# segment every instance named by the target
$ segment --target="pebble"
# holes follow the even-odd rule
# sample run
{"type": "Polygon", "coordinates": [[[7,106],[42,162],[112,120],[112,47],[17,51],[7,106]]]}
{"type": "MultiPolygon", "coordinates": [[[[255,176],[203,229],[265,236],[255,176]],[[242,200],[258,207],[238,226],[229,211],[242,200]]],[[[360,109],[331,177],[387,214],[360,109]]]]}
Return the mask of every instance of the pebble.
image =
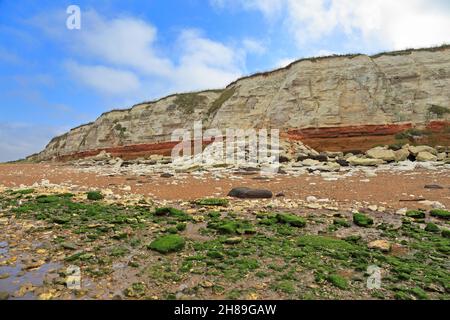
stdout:
{"type": "Polygon", "coordinates": [[[384,252],[389,252],[391,248],[391,244],[386,240],[376,240],[369,243],[368,244],[368,248],[371,249],[376,249],[380,250],[384,252]]]}
{"type": "Polygon", "coordinates": [[[4,300],[8,300],[10,296],[8,292],[0,292],[0,301],[4,300]]]}

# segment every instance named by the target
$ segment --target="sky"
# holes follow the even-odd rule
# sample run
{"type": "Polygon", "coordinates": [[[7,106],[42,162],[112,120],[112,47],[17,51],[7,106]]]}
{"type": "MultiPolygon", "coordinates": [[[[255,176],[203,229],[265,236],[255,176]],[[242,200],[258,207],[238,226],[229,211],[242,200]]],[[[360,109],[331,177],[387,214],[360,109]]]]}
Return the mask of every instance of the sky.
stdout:
{"type": "Polygon", "coordinates": [[[439,45],[450,42],[450,1],[446,0],[142,0],[74,0],[70,1],[40,0],[0,0],[0,162],[18,159],[42,150],[51,138],[81,124],[93,121],[102,113],[111,109],[126,108],[140,102],[152,100],[173,93],[224,87],[239,77],[284,66],[299,58],[334,54],[359,53],[373,54],[382,51],[439,45]],[[80,29],[69,29],[66,22],[72,13],[66,10],[71,4],[80,7],[80,29]]]}

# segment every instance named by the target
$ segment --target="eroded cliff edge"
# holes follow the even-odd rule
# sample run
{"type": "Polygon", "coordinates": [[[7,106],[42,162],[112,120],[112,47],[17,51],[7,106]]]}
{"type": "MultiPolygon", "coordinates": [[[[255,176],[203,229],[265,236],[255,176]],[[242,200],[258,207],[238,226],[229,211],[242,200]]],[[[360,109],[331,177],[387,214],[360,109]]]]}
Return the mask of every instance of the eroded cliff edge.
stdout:
{"type": "Polygon", "coordinates": [[[334,56],[299,60],[284,68],[239,79],[223,89],[172,95],[153,102],[143,103],[126,110],[116,110],[103,114],[94,122],[73,129],[61,136],[54,138],[41,153],[33,156],[29,160],[62,160],[94,155],[104,150],[121,157],[135,157],[158,153],[168,153],[174,144],[170,141],[173,130],[179,128],[192,129],[194,121],[202,121],[204,129],[211,128],[279,128],[285,137],[300,140],[316,149],[335,151],[341,150],[366,149],[378,144],[394,143],[401,133],[412,129],[423,130],[426,143],[450,145],[450,45],[440,47],[383,53],[373,56],[359,55],[334,56]]]}

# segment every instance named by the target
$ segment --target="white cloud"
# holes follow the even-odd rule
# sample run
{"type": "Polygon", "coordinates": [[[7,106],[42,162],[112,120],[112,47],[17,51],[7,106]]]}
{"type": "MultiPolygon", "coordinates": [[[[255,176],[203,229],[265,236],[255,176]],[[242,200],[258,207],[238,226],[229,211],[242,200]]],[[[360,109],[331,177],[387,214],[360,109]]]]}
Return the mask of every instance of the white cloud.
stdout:
{"type": "Polygon", "coordinates": [[[184,30],[181,34],[178,40],[178,46],[182,48],[179,63],[176,67],[171,77],[173,82],[176,86],[175,90],[194,90],[202,88],[208,88],[221,87],[234,80],[242,74],[242,69],[244,62],[238,51],[219,42],[213,41],[202,36],[201,32],[197,30],[184,30]]]}
{"type": "Polygon", "coordinates": [[[349,36],[360,36],[366,43],[375,42],[390,49],[400,49],[408,47],[418,47],[438,45],[450,40],[450,10],[441,10],[439,6],[435,5],[430,0],[398,0],[394,1],[388,0],[361,0],[357,1],[347,0],[332,0],[329,6],[325,0],[288,0],[289,14],[288,22],[291,31],[299,44],[325,36],[329,35],[333,32],[338,31],[344,32],[349,36]]]}
{"type": "Polygon", "coordinates": [[[337,53],[329,50],[323,49],[320,50],[318,50],[316,54],[313,54],[314,57],[321,57],[334,55],[337,53]]]}
{"type": "Polygon", "coordinates": [[[78,80],[84,84],[102,93],[110,95],[120,95],[135,92],[140,88],[140,82],[138,78],[134,73],[98,65],[94,66],[81,65],[75,62],[71,61],[66,63],[66,66],[72,77],[75,81],[78,80]]]}
{"type": "Polygon", "coordinates": [[[155,27],[141,20],[130,17],[120,18],[108,20],[100,16],[95,11],[89,11],[83,14],[83,25],[80,35],[81,45],[76,45],[83,54],[91,54],[101,59],[105,62],[120,66],[133,68],[134,70],[151,75],[164,76],[169,76],[173,71],[173,66],[170,60],[157,54],[154,46],[157,38],[157,31],[155,27]]]}
{"type": "Polygon", "coordinates": [[[291,58],[283,58],[279,60],[275,63],[275,68],[283,68],[287,66],[296,60],[297,59],[291,58]]]}
{"type": "Polygon", "coordinates": [[[267,49],[262,42],[259,41],[254,39],[247,38],[243,40],[243,46],[245,49],[247,53],[251,53],[259,55],[266,53],[267,49]]]}
{"type": "MultiPolygon", "coordinates": [[[[243,74],[245,70],[245,60],[248,53],[258,54],[264,51],[263,45],[255,40],[249,39],[227,43],[210,39],[198,29],[182,29],[178,36],[170,46],[161,46],[157,39],[158,29],[148,22],[132,16],[108,19],[91,10],[83,13],[82,27],[80,31],[63,34],[52,31],[51,27],[45,25],[45,16],[32,19],[35,25],[40,25],[43,31],[69,48],[68,52],[72,57],[66,68],[79,82],[105,95],[113,94],[124,99],[148,99],[179,91],[184,91],[223,87],[243,74]]],[[[49,21],[55,20],[49,17],[49,21]]]]}
{"type": "Polygon", "coordinates": [[[265,17],[272,17],[274,13],[282,13],[283,25],[295,40],[299,47],[312,43],[338,32],[347,35],[347,42],[354,44],[354,47],[374,47],[379,46],[389,49],[400,49],[408,47],[420,47],[438,45],[450,41],[450,6],[443,0],[341,0],[277,0],[256,1],[238,0],[217,0],[212,2],[223,7],[240,5],[243,9],[260,11],[265,17]]]}

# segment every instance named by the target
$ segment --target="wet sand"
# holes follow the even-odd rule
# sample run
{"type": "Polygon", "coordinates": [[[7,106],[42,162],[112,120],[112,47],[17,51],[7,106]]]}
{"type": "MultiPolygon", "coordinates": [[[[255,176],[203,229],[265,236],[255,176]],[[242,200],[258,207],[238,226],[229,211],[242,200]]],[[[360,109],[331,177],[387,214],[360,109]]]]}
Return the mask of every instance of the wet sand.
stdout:
{"type": "Polygon", "coordinates": [[[186,174],[169,178],[162,178],[158,175],[136,176],[137,175],[103,176],[99,174],[82,172],[70,166],[58,164],[2,164],[0,168],[0,184],[8,188],[17,188],[23,185],[27,187],[46,179],[53,184],[66,184],[75,185],[89,189],[103,189],[107,188],[118,194],[133,193],[152,197],[156,200],[190,200],[205,197],[224,197],[232,188],[244,186],[254,188],[262,188],[271,190],[274,194],[281,192],[289,199],[304,199],[308,196],[314,196],[318,198],[326,198],[342,203],[348,203],[355,201],[379,204],[392,208],[413,207],[421,207],[415,200],[422,199],[441,202],[445,207],[450,207],[450,173],[421,169],[403,172],[377,172],[377,176],[368,177],[361,173],[335,181],[326,181],[320,176],[306,174],[301,176],[277,175],[270,179],[261,179],[258,173],[251,175],[243,175],[236,179],[223,178],[217,179],[208,174],[201,177],[186,174]],[[439,185],[443,189],[426,189],[424,185],[439,185]],[[130,186],[131,190],[123,187],[130,186]]]}

